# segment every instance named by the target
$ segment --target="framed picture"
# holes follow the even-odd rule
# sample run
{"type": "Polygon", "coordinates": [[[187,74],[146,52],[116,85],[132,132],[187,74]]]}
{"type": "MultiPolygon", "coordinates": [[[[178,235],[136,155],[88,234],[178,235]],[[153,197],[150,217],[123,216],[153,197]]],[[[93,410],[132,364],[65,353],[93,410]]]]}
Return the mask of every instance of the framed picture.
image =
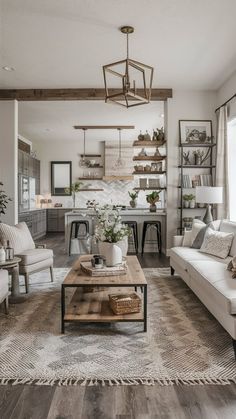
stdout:
{"type": "Polygon", "coordinates": [[[179,125],[180,143],[183,144],[205,144],[209,143],[209,145],[212,141],[212,121],[210,120],[179,120],[179,125]]]}

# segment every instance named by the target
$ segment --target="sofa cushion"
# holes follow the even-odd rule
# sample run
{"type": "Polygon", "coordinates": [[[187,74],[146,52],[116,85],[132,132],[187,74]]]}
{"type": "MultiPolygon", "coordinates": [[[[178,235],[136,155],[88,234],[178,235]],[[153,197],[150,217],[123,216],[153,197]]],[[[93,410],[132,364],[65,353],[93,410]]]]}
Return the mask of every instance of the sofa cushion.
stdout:
{"type": "Polygon", "coordinates": [[[191,280],[195,282],[194,288],[196,288],[196,284],[198,284],[200,288],[204,293],[208,294],[212,301],[221,308],[228,313],[232,314],[236,314],[236,280],[232,278],[231,273],[226,269],[226,265],[216,261],[212,261],[192,261],[189,263],[188,270],[191,280]]]}
{"type": "Polygon", "coordinates": [[[229,262],[231,258],[229,257],[225,259],[221,259],[213,256],[201,253],[198,249],[189,248],[185,247],[175,247],[171,249],[170,250],[170,256],[176,263],[182,267],[182,269],[187,270],[188,264],[188,262],[197,260],[204,261],[214,261],[214,260],[218,261],[226,266],[229,262]]]}
{"type": "Polygon", "coordinates": [[[234,237],[233,240],[230,250],[230,256],[236,256],[236,222],[234,222],[227,220],[222,220],[220,224],[219,232],[220,231],[227,233],[234,233],[234,237]]]}
{"type": "Polygon", "coordinates": [[[22,222],[14,226],[12,226],[2,223],[0,223],[0,240],[2,244],[7,243],[5,242],[9,241],[10,245],[14,250],[14,253],[17,254],[25,250],[30,249],[34,249],[35,245],[30,232],[25,222],[22,222]]]}
{"type": "Polygon", "coordinates": [[[22,259],[21,260],[20,264],[21,266],[25,265],[29,265],[33,264],[49,259],[53,258],[53,251],[50,249],[29,249],[31,250],[26,250],[23,252],[18,253],[17,256],[22,259]]]}
{"type": "Polygon", "coordinates": [[[201,252],[216,256],[220,258],[225,259],[229,254],[229,253],[232,243],[234,237],[234,233],[227,233],[219,231],[215,231],[210,228],[208,228],[205,234],[203,243],[200,249],[200,253],[201,252]]]}

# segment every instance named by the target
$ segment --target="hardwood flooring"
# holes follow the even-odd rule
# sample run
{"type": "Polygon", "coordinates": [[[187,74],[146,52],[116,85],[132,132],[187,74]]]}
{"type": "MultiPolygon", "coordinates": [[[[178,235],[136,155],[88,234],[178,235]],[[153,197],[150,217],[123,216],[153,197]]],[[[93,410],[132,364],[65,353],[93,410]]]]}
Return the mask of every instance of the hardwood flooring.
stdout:
{"type": "MultiPolygon", "coordinates": [[[[236,419],[236,385],[216,386],[211,385],[199,386],[148,386],[86,387],[74,386],[67,387],[51,386],[8,385],[0,387],[0,419],[105,419],[152,419],[156,418],[165,419],[236,419]]],[[[55,255],[55,267],[71,266],[75,256],[68,257],[64,250],[64,236],[59,234],[52,234],[39,241],[46,243],[48,248],[53,248],[55,255]]],[[[142,267],[163,267],[168,266],[168,258],[162,255],[147,254],[138,256],[142,267]]]]}

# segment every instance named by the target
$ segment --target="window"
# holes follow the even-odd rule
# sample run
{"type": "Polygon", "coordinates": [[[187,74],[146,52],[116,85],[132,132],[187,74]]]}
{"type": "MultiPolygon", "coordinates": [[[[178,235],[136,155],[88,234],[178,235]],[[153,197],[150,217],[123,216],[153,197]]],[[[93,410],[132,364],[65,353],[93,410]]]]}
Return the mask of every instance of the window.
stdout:
{"type": "Polygon", "coordinates": [[[228,124],[228,150],[229,178],[229,195],[230,215],[230,220],[235,221],[236,221],[236,118],[233,118],[228,124]]]}

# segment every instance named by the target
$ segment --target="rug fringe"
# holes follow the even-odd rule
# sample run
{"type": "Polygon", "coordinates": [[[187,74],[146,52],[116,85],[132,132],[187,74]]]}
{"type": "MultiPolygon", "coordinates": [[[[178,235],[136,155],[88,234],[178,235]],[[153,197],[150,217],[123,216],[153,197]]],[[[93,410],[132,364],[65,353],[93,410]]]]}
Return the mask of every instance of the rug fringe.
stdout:
{"type": "Polygon", "coordinates": [[[179,377],[174,379],[164,378],[124,378],[102,379],[94,378],[75,379],[71,378],[61,379],[29,379],[25,378],[21,379],[8,379],[4,378],[0,379],[0,385],[20,385],[24,384],[29,385],[44,385],[51,386],[55,385],[60,386],[74,386],[78,385],[83,386],[96,386],[100,385],[104,386],[133,385],[145,385],[149,386],[158,385],[164,386],[177,385],[183,385],[187,386],[196,385],[228,385],[233,383],[236,384],[236,377],[232,378],[211,378],[187,379],[179,377]]]}

